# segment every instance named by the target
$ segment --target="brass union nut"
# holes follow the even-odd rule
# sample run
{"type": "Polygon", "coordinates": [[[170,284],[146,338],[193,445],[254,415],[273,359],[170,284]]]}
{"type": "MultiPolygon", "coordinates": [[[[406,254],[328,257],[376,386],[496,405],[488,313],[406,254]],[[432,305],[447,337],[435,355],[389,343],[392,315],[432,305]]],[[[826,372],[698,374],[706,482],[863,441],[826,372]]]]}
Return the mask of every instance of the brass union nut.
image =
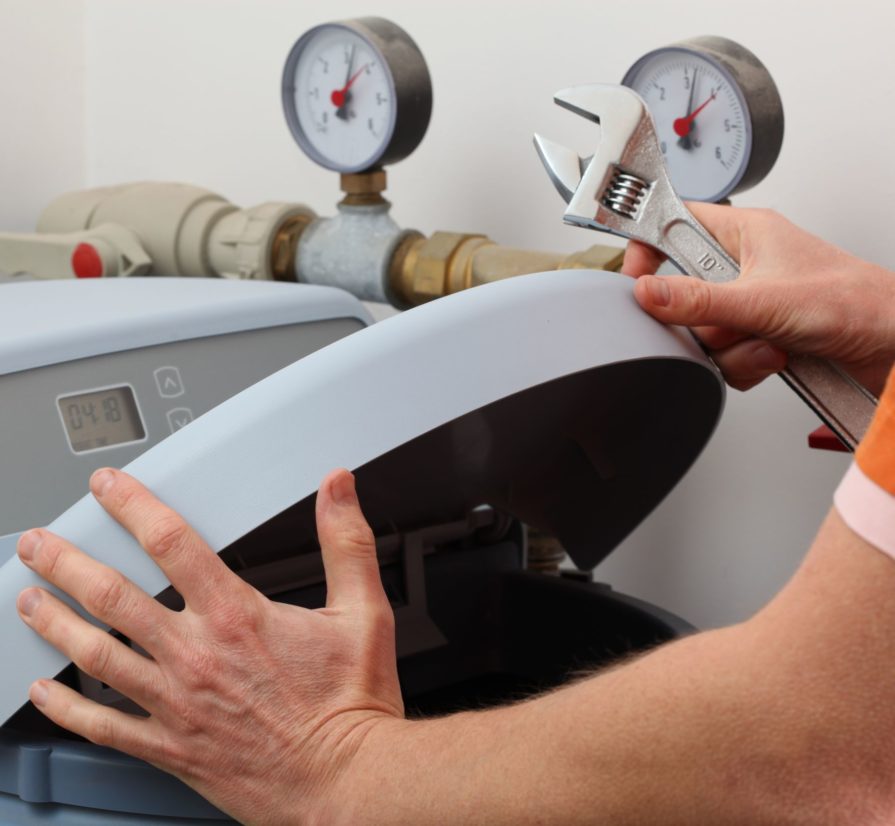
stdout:
{"type": "Polygon", "coordinates": [[[404,261],[404,283],[411,292],[410,301],[415,304],[437,298],[466,287],[470,258],[473,249],[490,242],[484,235],[441,232],[435,232],[430,239],[421,242],[404,261]]]}

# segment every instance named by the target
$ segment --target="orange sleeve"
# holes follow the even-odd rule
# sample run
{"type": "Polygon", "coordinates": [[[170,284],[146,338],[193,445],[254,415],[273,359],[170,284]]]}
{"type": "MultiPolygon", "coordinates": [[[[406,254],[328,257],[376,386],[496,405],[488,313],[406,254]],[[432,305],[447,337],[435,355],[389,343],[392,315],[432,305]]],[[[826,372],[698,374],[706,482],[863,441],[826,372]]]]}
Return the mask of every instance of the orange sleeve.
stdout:
{"type": "Polygon", "coordinates": [[[884,390],[880,398],[878,409],[867,432],[858,447],[855,456],[856,461],[863,473],[881,488],[895,496],[895,368],[890,373],[884,390]]]}

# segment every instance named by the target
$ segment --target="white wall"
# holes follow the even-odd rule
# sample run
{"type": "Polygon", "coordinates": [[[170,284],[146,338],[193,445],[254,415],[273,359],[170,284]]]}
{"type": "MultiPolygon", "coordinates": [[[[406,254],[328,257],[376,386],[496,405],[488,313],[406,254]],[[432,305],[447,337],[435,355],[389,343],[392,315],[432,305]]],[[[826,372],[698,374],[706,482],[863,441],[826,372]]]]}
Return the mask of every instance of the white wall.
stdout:
{"type": "MultiPolygon", "coordinates": [[[[390,196],[398,223],[428,232],[438,229],[482,231],[502,243],[570,251],[597,242],[595,235],[561,225],[561,205],[534,155],[529,138],[535,130],[588,148],[596,133],[551,103],[554,90],[574,83],[617,80],[641,52],[696,34],[720,34],[739,40],[760,56],[778,80],[788,122],[783,152],[768,181],[736,200],[741,205],[771,205],[813,231],[871,260],[895,268],[889,236],[895,175],[890,146],[895,129],[892,38],[895,10],[884,0],[802,3],[791,0],[600,3],[569,0],[522,4],[393,0],[317,3],[276,0],[93,0],[82,3],[0,0],[0,11],[13,28],[13,88],[0,91],[25,121],[10,134],[0,127],[0,169],[14,178],[2,181],[3,225],[31,225],[43,201],[72,184],[98,185],[140,179],[183,180],[207,186],[244,205],[267,200],[299,200],[326,214],[338,196],[336,177],[311,165],[293,144],[280,113],[279,81],[283,60],[296,37],[316,22],[369,14],[388,16],[408,29],[427,56],[435,88],[435,109],[428,135],[417,153],[390,172],[390,196]],[[76,123],[83,94],[86,139],[55,116],[58,106],[76,123]],[[72,53],[83,24],[86,35],[84,85],[72,53]],[[47,33],[33,22],[38,7],[58,36],[49,47],[47,33]],[[54,84],[51,66],[60,61],[69,67],[54,84]],[[29,145],[14,165],[8,154],[23,142],[29,145]]],[[[808,451],[804,439],[817,421],[776,379],[745,396],[733,392],[719,432],[696,467],[670,498],[599,571],[617,586],[667,606],[702,626],[734,621],[756,609],[788,577],[808,545],[847,461],[843,456],[808,451]]]]}
{"type": "Polygon", "coordinates": [[[0,0],[0,228],[7,231],[31,231],[42,207],[59,192],[83,186],[85,179],[85,133],[84,28],[85,6],[83,0],[0,0]]]}

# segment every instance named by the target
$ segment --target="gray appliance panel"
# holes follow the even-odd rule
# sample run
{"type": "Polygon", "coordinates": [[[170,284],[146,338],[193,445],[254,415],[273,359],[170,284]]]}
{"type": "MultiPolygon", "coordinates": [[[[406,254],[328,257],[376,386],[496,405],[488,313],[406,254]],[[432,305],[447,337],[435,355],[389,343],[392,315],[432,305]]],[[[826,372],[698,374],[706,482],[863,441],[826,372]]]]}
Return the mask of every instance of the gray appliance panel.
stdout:
{"type": "Polygon", "coordinates": [[[268,281],[237,281],[228,279],[151,277],[147,278],[63,279],[17,283],[4,286],[0,311],[0,375],[103,354],[185,340],[298,323],[337,318],[356,318],[366,326],[372,319],[359,301],[343,290],[322,286],[268,281]]]}
{"type": "Polygon", "coordinates": [[[0,535],[14,533],[49,522],[86,493],[88,476],[100,466],[122,467],[184,425],[249,386],[323,346],[363,328],[363,323],[357,318],[340,318],[192,339],[91,357],[0,376],[0,398],[2,402],[0,445],[5,483],[0,502],[0,535]],[[145,439],[76,454],[70,446],[56,401],[58,397],[95,389],[130,385],[135,395],[146,434],[145,439]]]}

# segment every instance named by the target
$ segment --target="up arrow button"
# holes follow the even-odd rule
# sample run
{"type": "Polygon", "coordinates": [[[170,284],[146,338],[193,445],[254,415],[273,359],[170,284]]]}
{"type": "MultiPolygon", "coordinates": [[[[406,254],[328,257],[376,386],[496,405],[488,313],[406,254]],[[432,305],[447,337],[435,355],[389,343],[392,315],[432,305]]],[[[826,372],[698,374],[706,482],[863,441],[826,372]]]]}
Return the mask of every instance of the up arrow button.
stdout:
{"type": "Polygon", "coordinates": [[[155,381],[161,398],[173,398],[181,396],[185,392],[179,369],[174,366],[166,366],[157,368],[154,372],[155,381]]]}

